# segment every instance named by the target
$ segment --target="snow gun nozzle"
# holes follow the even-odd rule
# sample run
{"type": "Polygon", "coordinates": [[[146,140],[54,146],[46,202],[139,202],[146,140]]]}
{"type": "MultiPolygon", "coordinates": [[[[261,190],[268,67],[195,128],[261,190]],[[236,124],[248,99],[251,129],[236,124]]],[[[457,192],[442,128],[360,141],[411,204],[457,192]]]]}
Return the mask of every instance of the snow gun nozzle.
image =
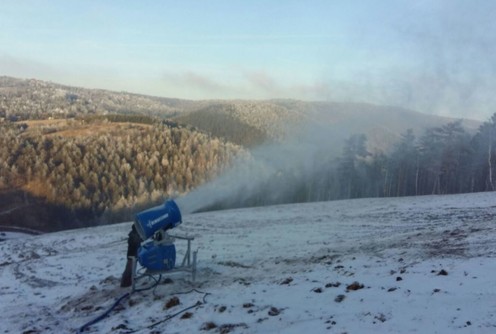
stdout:
{"type": "Polygon", "coordinates": [[[181,224],[182,220],[181,213],[178,206],[174,200],[168,200],[162,204],[140,212],[136,214],[134,224],[136,229],[143,241],[153,236],[158,230],[166,230],[174,228],[181,224]]]}

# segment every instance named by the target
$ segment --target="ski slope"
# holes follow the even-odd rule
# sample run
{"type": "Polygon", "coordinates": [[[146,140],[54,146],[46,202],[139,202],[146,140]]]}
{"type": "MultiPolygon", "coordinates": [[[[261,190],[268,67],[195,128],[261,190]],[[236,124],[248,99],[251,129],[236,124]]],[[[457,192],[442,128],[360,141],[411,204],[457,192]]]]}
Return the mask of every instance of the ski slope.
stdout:
{"type": "MultiPolygon", "coordinates": [[[[198,249],[198,273],[195,283],[187,273],[178,273],[164,279],[153,289],[134,293],[126,298],[101,321],[89,327],[84,333],[413,333],[496,333],[496,198],[494,192],[462,195],[348,200],[222,211],[183,216],[183,224],[173,233],[195,236],[194,249],[198,249]]],[[[118,224],[0,241],[0,333],[76,333],[81,326],[108,310],[116,300],[131,290],[118,287],[126,259],[126,237],[132,223],[118,224]]],[[[177,240],[178,258],[184,253],[184,245],[177,240]]],[[[152,286],[153,281],[143,280],[142,285],[152,286]]]]}

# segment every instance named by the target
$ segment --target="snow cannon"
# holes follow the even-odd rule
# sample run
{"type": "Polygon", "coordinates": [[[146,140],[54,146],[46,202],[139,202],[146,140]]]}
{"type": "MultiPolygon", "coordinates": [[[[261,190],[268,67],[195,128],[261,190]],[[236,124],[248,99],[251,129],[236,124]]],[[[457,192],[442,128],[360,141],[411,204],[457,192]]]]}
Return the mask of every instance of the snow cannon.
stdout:
{"type": "Polygon", "coordinates": [[[176,227],[182,223],[182,216],[179,208],[174,200],[169,200],[161,205],[143,211],[136,214],[135,219],[134,226],[143,241],[138,249],[137,256],[133,260],[133,291],[137,280],[142,277],[157,275],[162,275],[162,273],[171,273],[179,271],[184,271],[191,272],[192,280],[195,281],[197,251],[191,251],[191,244],[195,237],[190,236],[169,235],[167,231],[176,227]],[[184,257],[181,264],[176,265],[176,247],[174,243],[177,239],[187,241],[187,247],[184,252],[184,257]],[[138,263],[147,270],[142,276],[138,276],[137,267],[138,263]]]}
{"type": "Polygon", "coordinates": [[[166,230],[172,229],[182,223],[181,213],[176,203],[172,200],[168,200],[163,204],[138,213],[135,218],[135,228],[142,239],[146,241],[142,244],[138,250],[138,262],[149,270],[154,271],[164,271],[171,270],[175,267],[176,251],[173,238],[167,234],[166,230]]]}
{"type": "Polygon", "coordinates": [[[182,220],[181,213],[178,206],[174,200],[168,200],[163,204],[146,210],[136,214],[134,224],[136,229],[142,240],[146,240],[152,236],[158,231],[171,229],[181,224],[182,220]]]}

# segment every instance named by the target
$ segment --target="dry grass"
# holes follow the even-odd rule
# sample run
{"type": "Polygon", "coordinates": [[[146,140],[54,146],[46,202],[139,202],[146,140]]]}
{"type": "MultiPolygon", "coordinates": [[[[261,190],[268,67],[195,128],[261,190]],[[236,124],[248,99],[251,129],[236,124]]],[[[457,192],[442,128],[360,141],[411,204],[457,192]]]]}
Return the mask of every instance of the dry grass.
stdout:
{"type": "Polygon", "coordinates": [[[44,135],[48,137],[53,136],[59,136],[69,138],[80,137],[97,136],[101,134],[112,134],[123,133],[122,130],[137,129],[146,129],[151,127],[151,125],[139,123],[99,122],[87,123],[70,120],[60,119],[55,119],[51,120],[36,120],[24,121],[28,126],[26,133],[28,135],[32,135],[35,131],[44,130],[50,130],[44,135]]]}
{"type": "Polygon", "coordinates": [[[64,119],[48,119],[46,120],[28,120],[20,122],[23,123],[27,124],[29,128],[33,128],[50,127],[56,126],[67,125],[68,120],[64,119]]]}
{"type": "Polygon", "coordinates": [[[69,129],[67,129],[50,134],[65,137],[79,137],[96,136],[102,134],[111,134],[118,133],[123,134],[123,130],[140,128],[143,129],[149,128],[152,126],[147,124],[127,123],[108,123],[104,124],[91,124],[69,129]]]}

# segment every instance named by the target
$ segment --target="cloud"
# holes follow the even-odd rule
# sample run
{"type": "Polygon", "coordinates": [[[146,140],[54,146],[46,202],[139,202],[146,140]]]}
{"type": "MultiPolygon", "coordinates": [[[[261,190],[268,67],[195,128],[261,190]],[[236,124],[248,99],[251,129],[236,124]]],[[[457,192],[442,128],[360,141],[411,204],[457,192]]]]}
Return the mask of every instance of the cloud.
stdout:
{"type": "Polygon", "coordinates": [[[323,81],[312,81],[308,83],[297,81],[292,82],[279,77],[267,70],[262,68],[261,69],[247,70],[243,68],[239,69],[223,69],[217,70],[211,73],[199,71],[173,71],[169,70],[164,72],[161,78],[162,83],[168,91],[168,95],[173,94],[177,97],[191,98],[196,99],[263,99],[286,98],[308,100],[325,100],[329,98],[331,89],[329,84],[323,81]]]}
{"type": "Polygon", "coordinates": [[[308,100],[328,100],[331,95],[332,88],[330,84],[321,80],[314,80],[309,82],[297,81],[289,81],[282,78],[277,78],[266,70],[244,71],[244,78],[247,82],[248,87],[252,90],[253,94],[265,98],[286,98],[308,100]]]}
{"type": "Polygon", "coordinates": [[[3,75],[26,78],[48,79],[52,79],[58,77],[62,72],[55,67],[45,63],[31,60],[26,58],[16,57],[12,56],[8,54],[2,54],[0,57],[0,73],[3,75]]]}
{"type": "Polygon", "coordinates": [[[290,87],[290,91],[294,92],[294,96],[301,96],[308,100],[331,100],[333,90],[330,84],[326,82],[322,81],[317,81],[317,80],[313,82],[308,84],[295,84],[290,87]]]}
{"type": "Polygon", "coordinates": [[[6,54],[0,54],[0,75],[29,79],[33,78],[71,86],[85,87],[91,89],[105,89],[117,91],[126,91],[153,95],[155,86],[151,79],[132,78],[124,75],[116,69],[103,66],[81,66],[76,64],[72,65],[65,65],[61,64],[57,65],[32,60],[28,58],[16,57],[6,54]]]}
{"type": "Polygon", "coordinates": [[[226,90],[226,86],[206,76],[205,76],[189,71],[182,74],[179,79],[185,85],[190,85],[194,87],[198,88],[206,92],[214,92],[212,93],[220,92],[226,90]]]}
{"type": "Polygon", "coordinates": [[[254,89],[264,91],[271,93],[275,93],[279,94],[282,89],[281,85],[266,71],[262,70],[258,70],[252,71],[245,72],[245,77],[248,82],[254,89]]]}
{"type": "Polygon", "coordinates": [[[161,84],[165,86],[166,89],[176,97],[199,99],[200,98],[224,98],[233,94],[233,88],[227,82],[216,79],[211,75],[209,75],[198,72],[187,70],[189,71],[165,71],[161,78],[161,84]]]}

